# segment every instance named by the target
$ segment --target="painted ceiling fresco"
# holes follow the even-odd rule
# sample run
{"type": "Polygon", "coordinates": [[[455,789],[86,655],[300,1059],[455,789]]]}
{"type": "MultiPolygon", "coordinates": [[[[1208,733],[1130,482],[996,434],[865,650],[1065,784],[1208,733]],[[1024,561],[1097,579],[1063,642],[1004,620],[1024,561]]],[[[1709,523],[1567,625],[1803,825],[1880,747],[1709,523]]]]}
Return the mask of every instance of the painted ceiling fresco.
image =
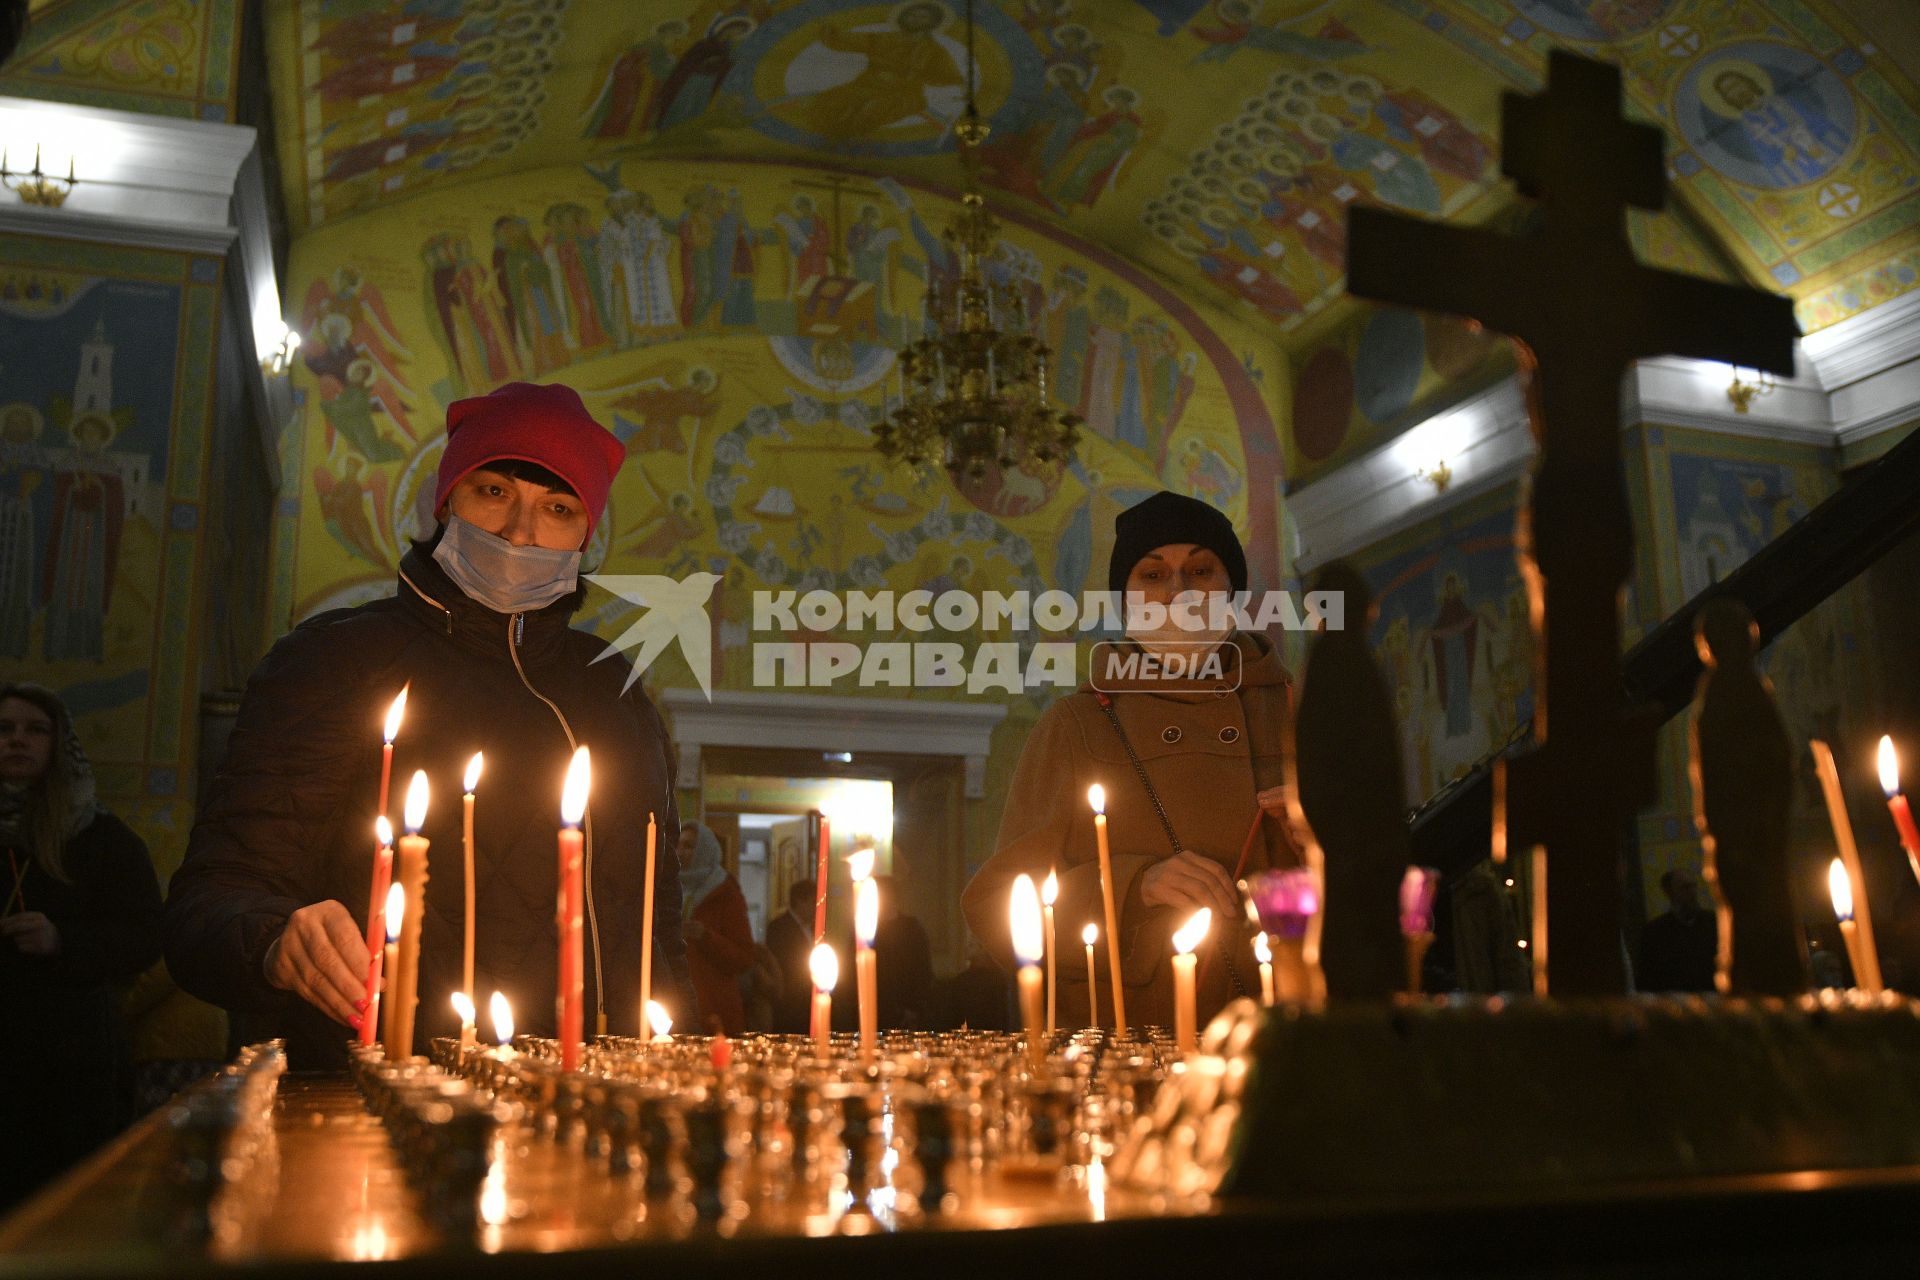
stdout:
{"type": "Polygon", "coordinates": [[[0,95],[52,99],[100,107],[220,121],[232,120],[238,52],[238,0],[33,0],[28,34],[0,77],[0,95]]]}
{"type": "MultiPolygon", "coordinates": [[[[1826,325],[1920,283],[1920,92],[1883,49],[1828,0],[981,0],[977,16],[978,98],[994,130],[984,150],[984,178],[1000,208],[1055,221],[1220,307],[1269,326],[1296,352],[1344,323],[1341,270],[1345,205],[1365,201],[1458,221],[1485,222],[1513,206],[1495,156],[1500,91],[1538,87],[1549,47],[1571,47],[1624,65],[1631,114],[1660,123],[1669,134],[1673,208],[1636,228],[1642,253],[1664,266],[1750,280],[1792,294],[1808,330],[1826,325]]],[[[795,160],[938,185],[957,182],[951,127],[965,100],[965,33],[961,0],[695,0],[694,4],[612,0],[291,0],[267,8],[290,211],[297,230],[469,177],[559,164],[608,166],[624,156],[795,160]]]]}

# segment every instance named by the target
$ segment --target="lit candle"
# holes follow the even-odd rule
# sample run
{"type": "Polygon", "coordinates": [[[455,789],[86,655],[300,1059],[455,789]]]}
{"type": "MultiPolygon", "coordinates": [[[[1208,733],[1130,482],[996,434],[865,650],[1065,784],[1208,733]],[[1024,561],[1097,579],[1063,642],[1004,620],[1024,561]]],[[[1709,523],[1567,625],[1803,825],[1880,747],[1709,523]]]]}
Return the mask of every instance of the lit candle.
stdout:
{"type": "Polygon", "coordinates": [[[428,808],[428,784],[425,772],[416,770],[410,781],[404,807],[405,832],[396,844],[396,882],[405,888],[406,904],[398,954],[399,969],[393,995],[397,1003],[395,1013],[401,1057],[411,1056],[417,1004],[419,964],[426,884],[428,879],[428,840],[419,834],[428,808]]]}
{"type": "Polygon", "coordinates": [[[1854,897],[1849,875],[1841,859],[1837,857],[1830,862],[1828,881],[1833,906],[1855,978],[1855,985],[1876,996],[1881,990],[1877,965],[1869,966],[1863,953],[1861,936],[1854,915],[1854,897]]]}
{"type": "Polygon", "coordinates": [[[510,1045],[515,1031],[510,1004],[502,991],[495,990],[490,998],[490,1015],[494,1030],[497,1054],[504,1058],[512,1056],[514,1052],[510,1045]]]}
{"type": "Polygon", "coordinates": [[[475,790],[484,765],[482,753],[476,752],[469,761],[465,772],[463,790],[464,921],[463,936],[463,963],[461,997],[467,1001],[468,1014],[463,1018],[461,1043],[464,1048],[475,1044],[475,1031],[471,1000],[466,994],[474,990],[475,919],[476,907],[474,829],[475,790]]]}
{"type": "Polygon", "coordinates": [[[1547,866],[1546,848],[1535,844],[1530,851],[1532,962],[1532,986],[1535,996],[1545,998],[1549,993],[1548,960],[1547,866]]]}
{"type": "Polygon", "coordinates": [[[1099,1026],[1097,992],[1097,973],[1095,959],[1095,946],[1099,938],[1099,925],[1090,922],[1084,927],[1082,935],[1086,958],[1088,981],[1089,1027],[1099,1026]]]}
{"type": "Polygon", "coordinates": [[[1255,934],[1253,947],[1259,970],[1263,1004],[1270,1007],[1275,1004],[1275,989],[1271,947],[1265,931],[1255,934]]]}
{"type": "Polygon", "coordinates": [[[645,1013],[653,1003],[651,994],[652,944],[654,905],[654,884],[656,865],[657,828],[655,815],[649,811],[646,840],[644,872],[640,985],[640,1008],[645,1013]]]}
{"type": "Polygon", "coordinates": [[[657,1001],[647,1000],[644,1009],[647,1023],[652,1032],[651,1044],[671,1044],[672,1017],[664,1006],[657,1001]]]}
{"type": "Polygon", "coordinates": [[[1920,880],[1920,829],[1916,825],[1908,799],[1900,787],[1898,756],[1890,736],[1884,736],[1880,739],[1878,751],[1878,769],[1881,785],[1887,797],[1889,809],[1897,829],[1900,841],[1916,880],[1920,880]]]}
{"type": "Polygon", "coordinates": [[[382,913],[390,884],[393,855],[393,832],[389,821],[383,813],[375,820],[376,838],[373,873],[373,892],[367,919],[366,942],[369,957],[366,984],[366,1006],[361,1016],[359,1040],[362,1045],[372,1045],[376,1039],[376,1029],[379,1025],[374,1011],[383,976],[383,950],[382,913]]]}
{"type": "Polygon", "coordinates": [[[383,815],[387,813],[390,796],[389,790],[394,742],[403,722],[410,686],[404,686],[390,705],[383,727],[383,746],[381,775],[378,796],[377,812],[383,815]]]}
{"type": "Polygon", "coordinates": [[[557,913],[558,955],[557,1026],[563,1071],[576,1071],[580,1065],[583,1022],[582,883],[583,840],[581,827],[588,801],[591,766],[587,747],[577,748],[566,775],[561,806],[562,825],[558,834],[558,878],[557,913]]]}
{"type": "Polygon", "coordinates": [[[812,950],[809,964],[814,991],[812,1002],[812,1036],[817,1056],[824,1058],[830,1056],[831,993],[837,983],[839,967],[837,955],[831,946],[823,942],[816,945],[812,950]]]}
{"type": "Polygon", "coordinates": [[[818,836],[814,941],[816,945],[823,943],[826,927],[827,903],[829,880],[830,821],[827,813],[816,810],[818,817],[818,836]]]}
{"type": "MultiPolygon", "coordinates": [[[[399,884],[391,884],[383,912],[385,941],[383,966],[385,994],[379,1000],[379,1010],[382,1015],[382,1046],[384,1056],[390,1059],[406,1056],[399,1052],[397,991],[393,988],[399,969],[398,950],[407,905],[404,887],[399,884]]],[[[370,1005],[369,1017],[374,1013],[370,1005]]]]}
{"type": "Polygon", "coordinates": [[[1830,748],[1824,741],[1814,739],[1809,742],[1838,846],[1852,891],[1853,914],[1859,937],[1859,952],[1855,960],[1858,985],[1871,994],[1879,994],[1883,986],[1866,889],[1866,880],[1842,794],[1836,767],[1830,748]]]}
{"type": "Polygon", "coordinates": [[[868,847],[854,852],[847,860],[853,885],[855,929],[855,971],[859,1013],[860,1054],[863,1061],[872,1061],[877,1049],[877,959],[873,947],[878,921],[878,886],[872,877],[876,851],[868,847]]]}
{"type": "Polygon", "coordinates": [[[1127,1032],[1119,938],[1106,816],[1104,812],[1105,796],[1104,787],[1096,783],[1089,788],[1088,799],[1093,810],[1104,911],[1113,999],[1116,1036],[1125,1037],[1127,1032]]]}
{"type": "Polygon", "coordinates": [[[1433,906],[1441,873],[1435,868],[1409,866],[1404,874],[1399,897],[1400,928],[1404,938],[1409,996],[1418,996],[1422,990],[1421,971],[1424,957],[1433,940],[1433,906]]]}
{"type": "Polygon", "coordinates": [[[471,1047],[475,1042],[475,1032],[476,1010],[472,1000],[466,991],[456,991],[451,994],[450,1002],[460,1020],[461,1028],[461,1044],[463,1048],[471,1047]]]}
{"type": "Polygon", "coordinates": [[[1173,936],[1173,970],[1175,1005],[1175,1037],[1177,1050],[1183,1054],[1192,1052],[1197,1048],[1195,979],[1197,959],[1193,953],[1209,931],[1211,920],[1211,908],[1200,908],[1173,936]]]}
{"type": "Polygon", "coordinates": [[[1057,875],[1052,869],[1042,883],[1040,893],[1044,920],[1046,979],[1045,1025],[1049,1037],[1055,1031],[1057,1023],[1057,966],[1056,959],[1057,943],[1055,909],[1059,889],[1057,875]]]}
{"type": "Polygon", "coordinates": [[[1044,1067],[1048,1042],[1043,1032],[1043,981],[1040,965],[1044,948],[1041,904],[1030,876],[1023,873],[1015,878],[1010,895],[1010,927],[1013,951],[1019,966],[1017,976],[1021,1010],[1030,1066],[1036,1073],[1044,1067]]]}

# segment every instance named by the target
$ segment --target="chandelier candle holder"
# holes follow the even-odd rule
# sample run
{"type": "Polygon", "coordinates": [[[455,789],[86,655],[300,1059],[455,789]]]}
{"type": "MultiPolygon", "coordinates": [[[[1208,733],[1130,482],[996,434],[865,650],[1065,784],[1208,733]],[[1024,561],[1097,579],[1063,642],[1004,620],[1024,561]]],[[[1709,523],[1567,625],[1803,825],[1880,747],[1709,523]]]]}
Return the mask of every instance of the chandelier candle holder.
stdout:
{"type": "Polygon", "coordinates": [[[62,207],[77,182],[73,160],[69,158],[69,174],[63,178],[45,173],[42,167],[41,149],[36,145],[34,163],[31,170],[25,171],[10,169],[5,151],[0,151],[0,185],[15,192],[23,203],[46,208],[62,207]]]}
{"type": "Polygon", "coordinates": [[[978,150],[990,131],[976,110],[972,8],[968,8],[967,106],[954,126],[964,181],[960,212],[943,231],[948,269],[934,268],[926,294],[924,335],[899,350],[893,407],[873,429],[876,448],[885,459],[918,467],[943,466],[956,482],[984,479],[990,468],[1047,471],[1067,462],[1079,441],[1080,418],[1052,407],[1049,396],[1050,349],[1034,335],[1024,299],[1015,282],[991,280],[985,264],[994,256],[1000,230],[978,189],[978,150]]]}

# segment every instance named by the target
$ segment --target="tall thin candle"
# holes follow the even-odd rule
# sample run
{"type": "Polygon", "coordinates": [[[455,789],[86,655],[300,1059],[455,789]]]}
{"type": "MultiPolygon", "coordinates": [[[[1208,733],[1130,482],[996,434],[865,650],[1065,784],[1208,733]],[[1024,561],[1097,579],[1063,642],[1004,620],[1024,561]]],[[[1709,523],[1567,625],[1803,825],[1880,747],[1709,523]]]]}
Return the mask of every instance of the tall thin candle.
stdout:
{"type": "Polygon", "coordinates": [[[1863,955],[1860,935],[1854,913],[1854,898],[1850,878],[1841,859],[1837,857],[1830,862],[1828,881],[1830,896],[1855,980],[1855,985],[1871,995],[1879,995],[1877,965],[1872,967],[1873,981],[1869,981],[1869,967],[1863,955]]]}
{"type": "Polygon", "coordinates": [[[1890,736],[1884,736],[1880,739],[1878,751],[1878,769],[1881,785],[1887,797],[1889,810],[1895,824],[1901,844],[1916,880],[1920,880],[1920,828],[1917,828],[1908,798],[1901,789],[1898,756],[1890,736]]]}
{"type": "Polygon", "coordinates": [[[378,795],[377,813],[383,815],[387,814],[390,797],[390,782],[394,743],[403,721],[411,683],[402,688],[390,705],[383,727],[383,740],[382,763],[378,795]]]}
{"type": "MultiPolygon", "coordinates": [[[[474,836],[475,790],[484,765],[483,754],[476,751],[468,763],[463,781],[463,856],[464,906],[462,992],[470,996],[474,988],[476,891],[475,878],[475,843],[474,836]]],[[[476,1036],[473,1017],[463,1018],[461,1041],[462,1047],[471,1047],[475,1042],[476,1036]]]]}
{"type": "Polygon", "coordinates": [[[382,922],[390,883],[393,858],[393,832],[389,821],[383,813],[375,819],[376,842],[373,873],[373,893],[367,918],[366,943],[369,955],[365,999],[359,1030],[359,1043],[369,1046],[376,1042],[379,1027],[374,1008],[382,982],[384,941],[382,922]]]}
{"type": "Polygon", "coordinates": [[[812,948],[809,967],[813,986],[812,1011],[812,1037],[816,1055],[824,1059],[830,1055],[831,994],[838,980],[839,966],[837,955],[831,946],[823,942],[812,948]]]}
{"type": "Polygon", "coordinates": [[[1270,1007],[1274,1005],[1276,997],[1272,950],[1268,937],[1264,931],[1255,935],[1253,946],[1260,976],[1263,1005],[1270,1007]]]}
{"type": "Polygon", "coordinates": [[[1029,1065],[1036,1073],[1044,1068],[1049,1041],[1043,1030],[1043,980],[1040,964],[1044,947],[1041,903],[1031,877],[1024,873],[1015,878],[1010,892],[1009,917],[1012,946],[1018,965],[1017,979],[1029,1065]]]}
{"type": "Polygon", "coordinates": [[[1859,985],[1870,993],[1878,993],[1883,986],[1874,933],[1868,902],[1867,883],[1852,830],[1831,749],[1824,741],[1815,738],[1809,742],[1840,854],[1853,888],[1854,913],[1859,935],[1859,966],[1856,970],[1859,985]]]}
{"type": "Polygon", "coordinates": [[[429,841],[419,834],[425,820],[428,804],[428,784],[425,772],[416,770],[409,784],[404,811],[405,833],[396,844],[396,882],[406,889],[406,908],[398,951],[399,971],[393,995],[397,1003],[395,1011],[400,1057],[411,1056],[417,1004],[419,963],[428,868],[429,841]]]}
{"type": "Polygon", "coordinates": [[[1546,848],[1541,845],[1534,845],[1530,852],[1532,960],[1532,988],[1535,996],[1544,998],[1549,994],[1547,884],[1548,865],[1546,848]]]}
{"type": "Polygon", "coordinates": [[[1050,1037],[1055,1030],[1057,1022],[1057,944],[1055,910],[1059,887],[1057,874],[1050,870],[1040,889],[1044,926],[1046,978],[1045,1025],[1050,1037]]]}
{"type": "Polygon", "coordinates": [[[873,879],[875,851],[870,848],[856,851],[848,859],[854,894],[855,938],[855,971],[859,1010],[860,1055],[863,1061],[872,1061],[877,1051],[877,957],[873,947],[878,921],[878,885],[873,879]]]}
{"type": "Polygon", "coordinates": [[[558,834],[558,884],[556,929],[558,937],[557,1029],[563,1071],[578,1070],[582,1051],[583,1014],[582,883],[583,838],[581,829],[590,791],[591,765],[587,747],[577,748],[566,775],[561,804],[561,827],[558,834]]]}
{"type": "Polygon", "coordinates": [[[825,937],[829,880],[829,851],[831,842],[830,821],[826,812],[816,810],[818,836],[814,933],[815,945],[822,943],[825,937]]]}
{"type": "Polygon", "coordinates": [[[1193,914],[1173,936],[1174,955],[1172,965],[1175,999],[1175,1037],[1177,1050],[1183,1054],[1194,1052],[1197,1047],[1196,972],[1197,957],[1193,954],[1210,929],[1212,908],[1202,908],[1193,914]]]}
{"type": "Polygon", "coordinates": [[[1082,937],[1085,949],[1088,983],[1089,1026],[1098,1028],[1100,1021],[1098,1011],[1097,982],[1097,972],[1095,960],[1095,946],[1099,938],[1099,925],[1090,922],[1083,928],[1082,937]]]}
{"type": "Polygon", "coordinates": [[[656,861],[657,855],[657,825],[655,815],[649,811],[646,838],[644,871],[640,984],[640,1008],[644,1014],[652,1002],[651,990],[656,861]]]}
{"type": "Polygon", "coordinates": [[[382,913],[384,944],[382,948],[383,961],[381,965],[383,992],[366,1012],[370,1023],[377,1011],[381,1017],[383,1055],[390,1059],[406,1056],[400,1049],[397,1020],[398,1005],[393,986],[399,970],[398,949],[407,905],[404,887],[399,884],[391,884],[382,913]]]}
{"type": "Polygon", "coordinates": [[[1116,1035],[1125,1038],[1127,1029],[1117,917],[1106,816],[1104,812],[1105,796],[1104,787],[1096,783],[1089,788],[1088,799],[1093,810],[1108,948],[1116,1035]]]}

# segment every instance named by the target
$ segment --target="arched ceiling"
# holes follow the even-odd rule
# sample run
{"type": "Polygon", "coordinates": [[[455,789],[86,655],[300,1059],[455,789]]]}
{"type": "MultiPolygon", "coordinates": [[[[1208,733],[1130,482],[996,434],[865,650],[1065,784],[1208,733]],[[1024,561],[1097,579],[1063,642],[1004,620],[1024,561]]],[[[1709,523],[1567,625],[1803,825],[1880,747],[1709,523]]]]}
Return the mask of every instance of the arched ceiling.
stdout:
{"type": "MultiPolygon", "coordinates": [[[[994,129],[983,156],[990,200],[1007,214],[1047,220],[1132,259],[1200,302],[1258,319],[1296,352],[1346,314],[1340,275],[1345,204],[1367,200],[1462,222],[1510,216],[1516,199],[1496,173],[1499,93],[1538,86],[1548,48],[1561,45],[1621,63],[1631,112],[1668,132],[1672,207],[1633,225],[1641,254],[1666,266],[1778,288],[1796,298],[1804,329],[1817,329],[1920,284],[1920,6],[1892,0],[978,0],[979,100],[994,129]]],[[[294,232],[470,178],[555,165],[640,168],[650,160],[720,158],[807,164],[956,185],[950,124],[963,99],[964,0],[405,0],[280,0],[264,5],[281,165],[294,232]]],[[[234,0],[36,0],[33,32],[0,81],[0,91],[214,117],[231,104],[234,0]]]]}

